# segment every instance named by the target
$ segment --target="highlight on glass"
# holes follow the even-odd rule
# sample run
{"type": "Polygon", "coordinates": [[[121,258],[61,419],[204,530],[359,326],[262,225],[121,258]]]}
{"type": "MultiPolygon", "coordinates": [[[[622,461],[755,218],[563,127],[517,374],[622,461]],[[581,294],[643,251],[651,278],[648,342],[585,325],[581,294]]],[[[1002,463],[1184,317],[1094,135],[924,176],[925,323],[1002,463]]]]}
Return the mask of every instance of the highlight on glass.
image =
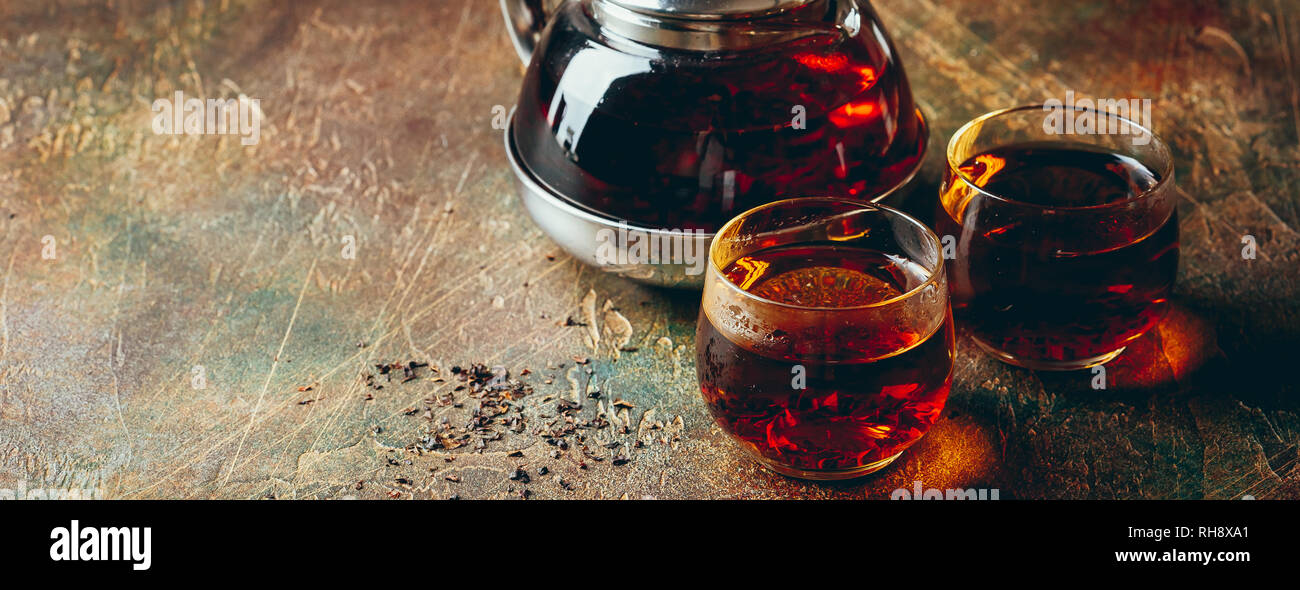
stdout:
{"type": "Polygon", "coordinates": [[[1166,309],[1178,267],[1179,239],[1172,158],[1168,147],[1148,129],[1122,116],[1086,108],[1029,106],[988,113],[955,132],[946,151],[948,164],[941,191],[936,231],[956,246],[947,266],[957,320],[969,326],[977,344],[994,357],[1013,365],[1042,370],[1075,370],[1107,362],[1122,353],[1126,345],[1155,327],[1166,309]],[[1081,133],[1057,134],[1045,118],[1064,115],[1096,122],[1081,133]]]}
{"type": "Polygon", "coordinates": [[[924,435],[938,419],[949,394],[956,350],[940,241],[924,224],[889,207],[836,198],[810,197],[775,202],[745,212],[722,227],[712,246],[697,328],[697,371],[702,395],[714,418],[747,452],[774,471],[794,477],[829,480],[861,476],[884,468],[924,435]]]}

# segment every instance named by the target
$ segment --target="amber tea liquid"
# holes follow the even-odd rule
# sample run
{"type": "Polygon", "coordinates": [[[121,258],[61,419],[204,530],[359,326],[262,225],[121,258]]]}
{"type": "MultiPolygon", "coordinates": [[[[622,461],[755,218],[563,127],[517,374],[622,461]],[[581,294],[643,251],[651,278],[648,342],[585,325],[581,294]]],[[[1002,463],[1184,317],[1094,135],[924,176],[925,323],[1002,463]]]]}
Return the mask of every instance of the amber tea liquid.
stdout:
{"type": "MultiPolygon", "coordinates": [[[[936,422],[949,394],[954,343],[951,314],[931,333],[917,333],[904,328],[862,324],[859,331],[845,331],[839,323],[834,337],[816,329],[794,333],[778,330],[762,335],[762,342],[729,340],[714,322],[707,305],[697,330],[698,370],[703,397],[717,421],[751,451],[782,472],[808,477],[810,472],[869,472],[881,468],[917,440],[936,422]]],[[[826,245],[791,245],[760,250],[737,260],[722,270],[727,279],[748,292],[771,301],[803,307],[836,308],[837,321],[852,321],[850,308],[891,300],[926,282],[929,273],[915,263],[866,249],[826,245]]]]}
{"type": "Polygon", "coordinates": [[[1096,147],[1055,142],[1012,145],[978,155],[961,164],[960,171],[988,193],[1030,205],[1020,209],[993,204],[986,213],[946,202],[938,220],[938,234],[957,236],[956,258],[948,261],[954,310],[972,329],[977,340],[996,354],[1029,362],[1066,363],[1104,359],[1156,325],[1165,309],[1178,265],[1178,222],[1172,209],[1154,222],[1139,215],[1096,216],[1069,208],[1097,208],[1131,199],[1154,188],[1161,176],[1137,160],[1096,147]],[[1045,215],[1041,208],[1061,208],[1045,215]]]}

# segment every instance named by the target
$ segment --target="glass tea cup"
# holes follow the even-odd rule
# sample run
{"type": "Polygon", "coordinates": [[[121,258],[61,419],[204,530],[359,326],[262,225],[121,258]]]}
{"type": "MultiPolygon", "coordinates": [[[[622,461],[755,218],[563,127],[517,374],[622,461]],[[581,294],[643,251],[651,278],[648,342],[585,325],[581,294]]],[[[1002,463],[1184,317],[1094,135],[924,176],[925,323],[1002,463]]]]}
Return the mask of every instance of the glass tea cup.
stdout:
{"type": "Polygon", "coordinates": [[[1040,105],[1000,110],[975,119],[955,133],[947,149],[948,166],[942,187],[936,230],[952,248],[947,262],[954,307],[959,319],[970,328],[977,344],[997,359],[1017,366],[1042,370],[1076,370],[1105,363],[1122,353],[1126,345],[1154,327],[1163,315],[1177,270],[1179,253],[1172,158],[1167,146],[1152,131],[1125,117],[1090,108],[1040,105]]]}
{"type": "Polygon", "coordinates": [[[884,468],[927,432],[939,417],[950,391],[955,345],[940,241],[924,224],[889,207],[836,198],[809,197],[779,201],[749,210],[724,225],[712,244],[697,328],[697,372],[702,395],[715,419],[748,452],[771,470],[794,477],[825,480],[854,478],[884,468]]]}

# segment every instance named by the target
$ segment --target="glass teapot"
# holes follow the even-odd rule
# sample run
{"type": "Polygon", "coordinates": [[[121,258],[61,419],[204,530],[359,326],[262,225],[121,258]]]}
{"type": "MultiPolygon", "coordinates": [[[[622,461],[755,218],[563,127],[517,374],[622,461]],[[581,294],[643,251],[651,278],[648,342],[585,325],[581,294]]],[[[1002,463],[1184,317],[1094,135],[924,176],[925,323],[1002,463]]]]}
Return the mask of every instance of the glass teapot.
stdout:
{"type": "Polygon", "coordinates": [[[625,256],[598,256],[601,230],[656,232],[684,231],[707,244],[712,232],[736,214],[765,203],[789,197],[813,195],[879,200],[907,183],[920,167],[929,135],[894,47],[867,0],[500,0],[516,49],[529,67],[505,139],[526,207],[544,231],[580,260],[654,284],[697,286],[704,280],[689,262],[630,260],[625,256]]]}

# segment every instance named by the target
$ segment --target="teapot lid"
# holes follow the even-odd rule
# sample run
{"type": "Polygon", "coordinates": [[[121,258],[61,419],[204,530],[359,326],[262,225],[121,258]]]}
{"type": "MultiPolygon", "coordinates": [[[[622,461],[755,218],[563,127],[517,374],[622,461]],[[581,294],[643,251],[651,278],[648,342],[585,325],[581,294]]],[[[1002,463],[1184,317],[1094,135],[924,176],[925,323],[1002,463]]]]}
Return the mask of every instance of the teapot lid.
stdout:
{"type": "MultiPolygon", "coordinates": [[[[593,0],[590,5],[595,18],[605,30],[618,36],[648,45],[696,51],[713,51],[751,48],[829,31],[811,26],[785,26],[784,22],[775,26],[765,26],[769,22],[787,17],[796,18],[805,8],[814,9],[818,6],[831,6],[831,0],[593,0]]],[[[854,3],[850,2],[840,10],[856,10],[854,3]]]]}
{"type": "Polygon", "coordinates": [[[811,3],[814,0],[609,0],[613,3],[634,11],[650,15],[689,19],[718,19],[743,18],[767,15],[784,11],[811,3]]]}

